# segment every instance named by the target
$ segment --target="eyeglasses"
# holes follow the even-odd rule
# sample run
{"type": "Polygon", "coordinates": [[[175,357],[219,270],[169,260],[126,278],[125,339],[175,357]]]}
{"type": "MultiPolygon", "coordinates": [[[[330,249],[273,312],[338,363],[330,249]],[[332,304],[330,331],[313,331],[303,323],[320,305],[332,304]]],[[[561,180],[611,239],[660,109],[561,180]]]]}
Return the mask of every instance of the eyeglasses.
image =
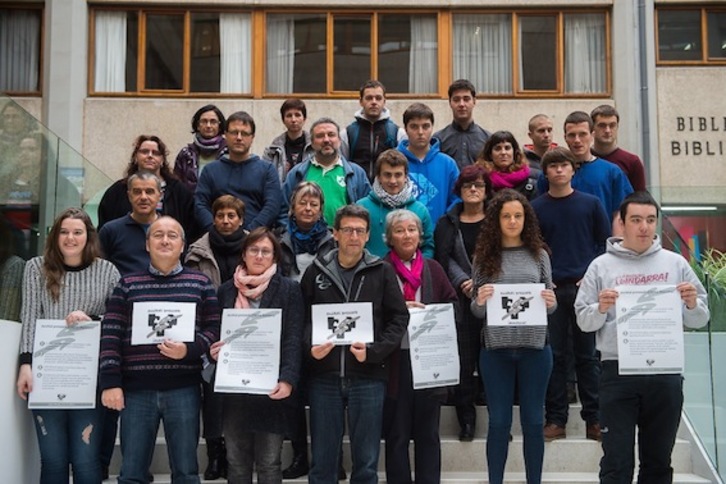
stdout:
{"type": "Polygon", "coordinates": [[[253,136],[253,133],[245,131],[235,130],[225,132],[229,135],[235,138],[239,136],[245,138],[253,136]]]}
{"type": "Polygon", "coordinates": [[[363,236],[368,230],[367,228],[359,227],[342,227],[338,230],[347,236],[352,236],[350,235],[354,234],[358,236],[363,236]]]}
{"type": "Polygon", "coordinates": [[[219,125],[219,121],[215,119],[201,119],[199,122],[200,125],[206,125],[215,126],[219,125]]]}
{"type": "Polygon", "coordinates": [[[478,190],[482,189],[485,187],[485,183],[481,182],[468,182],[470,183],[466,183],[462,184],[462,189],[465,189],[463,190],[474,188],[478,190]]]}
{"type": "Polygon", "coordinates": [[[254,257],[260,256],[264,258],[268,258],[273,256],[273,251],[269,249],[264,249],[257,247],[250,247],[246,249],[246,253],[254,257]]]}
{"type": "Polygon", "coordinates": [[[138,149],[137,152],[142,155],[145,156],[152,155],[157,157],[161,156],[161,152],[158,150],[148,149],[144,148],[146,149],[138,149]]]}
{"type": "Polygon", "coordinates": [[[155,240],[163,240],[165,237],[172,241],[176,241],[176,240],[180,239],[181,235],[177,232],[172,232],[154,231],[149,237],[155,240]]]}

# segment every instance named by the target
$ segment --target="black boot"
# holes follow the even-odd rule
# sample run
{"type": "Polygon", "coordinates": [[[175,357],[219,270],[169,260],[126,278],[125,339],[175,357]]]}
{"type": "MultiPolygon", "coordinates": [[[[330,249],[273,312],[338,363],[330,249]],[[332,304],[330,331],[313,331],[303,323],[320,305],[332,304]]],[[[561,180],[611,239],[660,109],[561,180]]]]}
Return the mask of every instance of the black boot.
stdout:
{"type": "Polygon", "coordinates": [[[308,474],[309,470],[309,466],[306,449],[305,452],[295,453],[292,461],[290,465],[282,471],[282,479],[296,479],[308,474]]]}
{"type": "Polygon", "coordinates": [[[206,439],[208,461],[208,465],[204,473],[204,480],[215,480],[221,477],[226,477],[227,470],[226,451],[223,438],[214,438],[212,439],[206,439]]]}

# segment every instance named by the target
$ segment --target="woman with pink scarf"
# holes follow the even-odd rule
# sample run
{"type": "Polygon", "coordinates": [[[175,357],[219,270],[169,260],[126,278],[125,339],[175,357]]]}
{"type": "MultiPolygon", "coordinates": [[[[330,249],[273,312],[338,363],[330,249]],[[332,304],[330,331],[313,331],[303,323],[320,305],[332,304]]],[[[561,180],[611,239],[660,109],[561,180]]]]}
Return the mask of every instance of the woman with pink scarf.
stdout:
{"type": "Polygon", "coordinates": [[[492,189],[494,193],[506,188],[514,189],[525,196],[529,201],[537,197],[537,181],[541,173],[539,169],[531,168],[518,143],[513,134],[508,131],[496,131],[487,141],[475,163],[485,168],[491,181],[492,189]]]}
{"type": "MultiPolygon", "coordinates": [[[[415,484],[440,484],[441,454],[439,432],[440,407],[447,394],[445,387],[414,390],[410,359],[409,332],[404,335],[399,349],[392,354],[390,359],[388,391],[384,405],[384,428],[387,483],[413,484],[412,471],[415,475],[415,484]],[[412,466],[409,457],[409,446],[412,439],[414,443],[414,461],[412,466]]],[[[423,308],[426,304],[451,303],[458,306],[458,297],[443,269],[436,260],[424,258],[420,248],[423,234],[422,222],[414,212],[402,208],[390,212],[386,217],[385,240],[391,250],[385,259],[393,266],[408,308],[423,308]]]]}
{"type": "MultiPolygon", "coordinates": [[[[282,482],[281,455],[283,437],[293,429],[295,407],[291,396],[298,382],[301,363],[301,350],[303,302],[299,284],[277,273],[277,265],[281,252],[279,243],[272,232],[263,226],[249,233],[242,246],[241,260],[232,279],[220,286],[218,293],[221,308],[282,308],[282,325],[279,380],[274,389],[268,395],[234,394],[224,394],[223,427],[227,449],[228,471],[227,477],[229,483],[241,483],[252,482],[253,468],[257,473],[257,482],[278,483],[282,482]]],[[[211,346],[211,357],[216,360],[224,344],[223,340],[211,346]]]]}

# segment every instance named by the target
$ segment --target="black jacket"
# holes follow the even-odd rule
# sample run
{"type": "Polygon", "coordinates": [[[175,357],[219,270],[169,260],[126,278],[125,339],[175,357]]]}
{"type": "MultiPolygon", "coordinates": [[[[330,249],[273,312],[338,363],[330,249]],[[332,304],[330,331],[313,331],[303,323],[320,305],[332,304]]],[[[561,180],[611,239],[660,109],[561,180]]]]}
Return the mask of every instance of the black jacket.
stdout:
{"type": "Polygon", "coordinates": [[[336,265],[337,249],[318,257],[306,271],[301,282],[306,308],[305,340],[308,345],[308,356],[312,338],[311,308],[313,304],[327,304],[353,302],[372,302],[374,342],[367,345],[367,360],[360,364],[349,350],[349,346],[337,346],[322,360],[309,359],[311,375],[330,374],[386,380],[388,376],[387,360],[393,351],[398,348],[409,321],[409,313],[392,267],[381,259],[365,252],[361,263],[355,273],[349,291],[346,293],[336,265]]]}

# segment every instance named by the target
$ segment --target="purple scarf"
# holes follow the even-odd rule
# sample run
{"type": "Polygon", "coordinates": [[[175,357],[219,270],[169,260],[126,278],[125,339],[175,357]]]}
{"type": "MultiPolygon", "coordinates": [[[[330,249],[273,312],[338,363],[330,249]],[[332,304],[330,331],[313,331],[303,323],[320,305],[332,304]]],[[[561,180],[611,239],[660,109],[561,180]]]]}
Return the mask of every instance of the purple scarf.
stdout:
{"type": "Polygon", "coordinates": [[[417,249],[411,264],[411,269],[408,269],[395,251],[391,249],[389,256],[395,271],[398,276],[403,282],[403,293],[405,301],[415,301],[416,292],[421,285],[422,281],[422,275],[424,260],[420,249],[417,249]]]}

